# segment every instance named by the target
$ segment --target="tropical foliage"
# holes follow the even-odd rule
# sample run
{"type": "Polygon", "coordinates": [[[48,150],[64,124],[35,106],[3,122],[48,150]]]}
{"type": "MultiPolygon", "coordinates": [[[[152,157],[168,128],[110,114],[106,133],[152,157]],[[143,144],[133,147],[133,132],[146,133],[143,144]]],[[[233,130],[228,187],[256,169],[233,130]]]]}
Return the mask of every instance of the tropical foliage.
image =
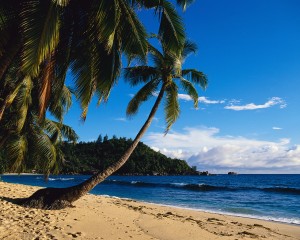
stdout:
{"type": "MultiPolygon", "coordinates": [[[[35,87],[30,78],[25,78],[19,88],[18,92],[6,113],[3,117],[0,123],[0,139],[1,149],[4,155],[3,159],[6,161],[6,168],[15,172],[20,172],[28,168],[37,168],[43,171],[46,176],[49,175],[50,171],[57,172],[64,159],[60,148],[63,140],[68,140],[74,142],[77,140],[77,136],[74,130],[60,122],[45,118],[42,120],[39,119],[37,106],[31,104],[37,97],[35,93],[35,87]]],[[[60,103],[59,107],[61,111],[70,105],[70,94],[66,87],[57,104],[60,103]]]]}
{"type": "MultiPolygon", "coordinates": [[[[180,49],[184,40],[184,31],[182,21],[172,4],[165,0],[145,1],[141,0],[131,1],[125,0],[103,1],[94,0],[90,1],[79,0],[75,1],[61,0],[47,0],[43,1],[33,0],[14,0],[10,1],[2,1],[0,5],[0,80],[4,79],[10,68],[18,62],[17,69],[23,76],[28,76],[34,79],[34,83],[40,85],[38,90],[39,118],[44,117],[46,110],[53,108],[53,104],[62,91],[67,71],[71,70],[74,76],[77,96],[80,100],[83,110],[82,118],[86,118],[87,108],[94,93],[98,93],[99,101],[107,99],[111,89],[120,74],[121,64],[121,56],[124,52],[128,59],[135,57],[145,58],[147,50],[147,35],[145,29],[137,17],[136,10],[140,8],[153,9],[160,19],[159,34],[172,49],[180,49]]],[[[2,100],[0,108],[6,109],[5,99],[12,94],[16,86],[6,93],[0,96],[2,100]]],[[[190,1],[177,1],[184,7],[190,1]]]]}
{"type": "MultiPolygon", "coordinates": [[[[147,52],[152,59],[153,66],[144,65],[126,68],[124,77],[132,85],[145,84],[129,103],[127,110],[128,115],[134,115],[142,102],[157,94],[157,97],[146,121],[129,146],[119,159],[79,185],[63,189],[48,188],[39,190],[30,197],[19,201],[22,205],[50,209],[60,209],[68,206],[85,194],[110,175],[119,170],[127,161],[150,125],[161,102],[165,98],[166,133],[179,116],[178,90],[180,85],[194,101],[194,107],[198,105],[198,95],[193,83],[205,88],[207,83],[205,75],[194,69],[182,70],[181,65],[190,52],[195,51],[195,45],[186,41],[183,23],[172,3],[166,0],[113,0],[109,1],[59,0],[12,0],[0,3],[0,82],[3,86],[0,97],[0,115],[1,143],[5,148],[6,155],[12,154],[14,161],[14,167],[19,168],[23,160],[32,153],[36,163],[46,163],[46,175],[54,166],[55,160],[60,160],[58,148],[63,136],[76,141],[74,132],[62,124],[63,115],[69,106],[68,90],[65,86],[66,71],[71,70],[75,83],[74,91],[81,104],[83,120],[87,115],[88,106],[93,96],[97,94],[100,102],[108,99],[111,89],[116,82],[120,74],[122,54],[126,56],[129,64],[133,58],[145,63],[147,52]],[[146,30],[139,20],[136,11],[142,8],[154,10],[160,21],[157,37],[161,44],[161,52],[148,43],[146,30]],[[46,120],[46,114],[47,110],[59,121],[46,120]],[[14,80],[8,80],[12,75],[14,80]]],[[[176,2],[184,9],[193,0],[177,0],[176,2]]]]}
{"type": "Polygon", "coordinates": [[[137,113],[140,105],[154,95],[156,95],[157,90],[160,89],[160,94],[166,94],[165,108],[166,132],[169,130],[172,125],[177,119],[179,117],[180,111],[178,99],[178,92],[179,86],[187,93],[194,102],[194,107],[197,108],[198,104],[198,94],[194,84],[195,84],[205,89],[207,85],[207,78],[203,73],[195,69],[182,69],[182,64],[188,55],[196,52],[197,48],[195,44],[186,40],[183,47],[179,53],[171,51],[166,44],[161,40],[162,53],[150,44],[149,45],[149,56],[153,63],[153,66],[144,65],[125,68],[124,78],[133,86],[143,83],[144,85],[135,95],[129,103],[127,109],[127,115],[131,116],[137,113]]]}
{"type": "MultiPolygon", "coordinates": [[[[58,149],[60,136],[75,140],[75,134],[70,128],[66,131],[67,126],[62,125],[63,117],[70,105],[71,93],[65,85],[66,75],[70,69],[74,78],[74,91],[82,106],[82,119],[86,118],[88,106],[95,92],[99,98],[99,102],[108,98],[111,89],[118,79],[121,69],[121,58],[123,53],[130,60],[134,58],[144,59],[148,50],[146,31],[137,16],[137,9],[153,9],[159,20],[159,36],[167,42],[169,48],[175,50],[181,48],[185,37],[182,21],[171,2],[164,0],[145,1],[141,0],[88,1],[80,0],[73,1],[65,0],[13,0],[0,2],[0,129],[1,133],[0,147],[5,148],[13,163],[12,170],[21,170],[25,160],[36,159],[36,163],[40,164],[38,159],[44,158],[46,173],[53,168],[55,161],[61,159],[58,149]],[[47,110],[58,122],[45,119],[47,110]],[[39,157],[28,154],[39,150],[42,155],[39,157]],[[38,137],[44,141],[34,142],[38,137]]],[[[192,1],[188,0],[178,0],[177,2],[183,9],[192,1]]]]}

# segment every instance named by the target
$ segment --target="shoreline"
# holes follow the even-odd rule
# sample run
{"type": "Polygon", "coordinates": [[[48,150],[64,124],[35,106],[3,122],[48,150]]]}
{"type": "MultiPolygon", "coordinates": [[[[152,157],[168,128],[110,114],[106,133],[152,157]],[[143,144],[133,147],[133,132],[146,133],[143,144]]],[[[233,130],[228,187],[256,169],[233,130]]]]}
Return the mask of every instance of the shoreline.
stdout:
{"type": "Polygon", "coordinates": [[[187,240],[202,239],[222,239],[226,240],[245,239],[272,239],[279,240],[283,239],[290,240],[300,239],[300,226],[291,224],[219,214],[149,203],[128,199],[110,197],[99,195],[88,194],[74,203],[75,208],[69,208],[61,210],[51,210],[29,209],[10,203],[9,199],[29,196],[40,187],[36,187],[27,185],[0,182],[0,239],[54,239],[102,239],[115,240],[119,239],[154,240],[174,240],[183,239],[187,240]]]}
{"type": "MultiPolygon", "coordinates": [[[[123,200],[127,200],[138,201],[142,203],[155,205],[159,207],[161,206],[164,207],[170,207],[184,210],[188,210],[207,213],[224,215],[228,216],[245,218],[248,219],[259,220],[277,223],[287,224],[289,225],[300,226],[300,221],[299,219],[291,218],[285,218],[263,215],[255,215],[239,213],[228,212],[219,210],[219,211],[214,209],[196,208],[185,206],[174,205],[166,203],[153,202],[145,200],[141,200],[139,199],[122,197],[111,195],[104,194],[88,193],[97,196],[103,197],[114,198],[123,200]]],[[[1,175],[13,176],[18,175],[39,176],[43,176],[43,174],[31,173],[23,173],[19,174],[15,173],[6,173],[0,175],[0,182],[1,180],[1,175]]],[[[41,188],[41,186],[35,185],[28,185],[20,183],[11,183],[14,184],[20,184],[26,186],[31,186],[39,188],[41,188]]],[[[63,175],[66,176],[73,176],[71,175],[63,175]]]]}
{"type": "Polygon", "coordinates": [[[164,204],[149,202],[138,200],[127,198],[122,198],[114,196],[105,195],[101,195],[91,194],[97,196],[101,196],[111,198],[117,198],[123,200],[130,200],[139,202],[147,204],[155,205],[159,207],[168,207],[177,209],[182,210],[186,210],[198,212],[202,213],[215,214],[228,216],[248,219],[255,220],[265,221],[273,223],[285,224],[293,226],[299,226],[300,228],[300,223],[287,222],[274,219],[271,218],[273,217],[268,217],[271,219],[267,219],[263,217],[255,216],[251,216],[244,214],[236,214],[228,212],[217,211],[206,209],[202,209],[192,208],[180,206],[164,204]]]}

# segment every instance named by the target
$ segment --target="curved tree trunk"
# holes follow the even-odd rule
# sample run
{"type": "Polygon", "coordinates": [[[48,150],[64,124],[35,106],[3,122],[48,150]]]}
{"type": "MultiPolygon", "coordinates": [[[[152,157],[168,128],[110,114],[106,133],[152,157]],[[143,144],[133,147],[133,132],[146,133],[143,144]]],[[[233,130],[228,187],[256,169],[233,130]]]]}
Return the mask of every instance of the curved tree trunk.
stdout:
{"type": "Polygon", "coordinates": [[[119,160],[112,165],[102,171],[97,173],[82,183],[78,185],[66,188],[47,188],[39,190],[32,195],[28,198],[22,199],[17,199],[17,203],[24,206],[37,208],[48,209],[61,209],[72,206],[72,203],[77,200],[81,197],[86,194],[91,190],[97,185],[123,166],[129,158],[134,150],[137,146],[140,140],[150,125],[161,101],[163,97],[165,89],[165,84],[163,84],[158,96],[152,109],[146,121],[136,136],[134,140],[131,145],[119,160]]]}

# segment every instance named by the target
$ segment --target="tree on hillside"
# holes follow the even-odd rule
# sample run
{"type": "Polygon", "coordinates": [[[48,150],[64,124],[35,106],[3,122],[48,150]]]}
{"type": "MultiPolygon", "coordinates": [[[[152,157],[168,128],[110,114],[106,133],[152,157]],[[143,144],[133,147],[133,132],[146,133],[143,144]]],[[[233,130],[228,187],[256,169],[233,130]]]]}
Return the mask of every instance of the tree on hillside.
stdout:
{"type": "Polygon", "coordinates": [[[193,69],[182,70],[181,66],[185,58],[192,52],[196,52],[196,45],[186,41],[180,51],[172,52],[161,40],[162,46],[162,52],[161,52],[149,44],[149,53],[153,60],[154,66],[141,66],[125,68],[124,78],[133,85],[137,85],[141,83],[145,84],[136,94],[128,104],[127,114],[132,115],[136,113],[141,103],[150,98],[157,89],[160,89],[153,106],[147,119],[133,141],[130,146],[121,157],[120,159],[108,167],[89,178],[89,179],[78,185],[67,188],[48,188],[39,190],[27,199],[21,199],[19,202],[26,206],[50,209],[60,209],[71,205],[75,201],[84,195],[109,176],[123,166],[137,146],[140,140],[150,125],[161,102],[165,95],[166,99],[165,104],[165,115],[167,124],[166,131],[168,131],[179,115],[178,90],[177,79],[181,86],[194,101],[194,106],[197,107],[198,101],[198,95],[193,83],[205,88],[207,84],[206,76],[197,70],[193,69]]]}

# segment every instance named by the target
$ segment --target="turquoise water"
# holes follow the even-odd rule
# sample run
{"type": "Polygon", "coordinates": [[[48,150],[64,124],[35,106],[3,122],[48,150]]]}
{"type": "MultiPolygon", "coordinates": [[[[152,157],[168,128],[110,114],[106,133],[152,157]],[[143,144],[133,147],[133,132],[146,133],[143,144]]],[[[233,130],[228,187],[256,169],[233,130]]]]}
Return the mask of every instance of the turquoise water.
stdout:
{"type": "MultiPolygon", "coordinates": [[[[296,224],[300,224],[300,175],[227,175],[205,176],[111,176],[104,182],[94,188],[91,193],[99,195],[107,195],[117,197],[134,199],[153,203],[207,211],[276,221],[296,224]]],[[[35,175],[27,176],[17,176],[3,175],[2,180],[7,182],[46,187],[65,187],[78,184],[90,176],[78,175],[67,175],[50,176],[48,183],[43,181],[43,177],[35,175]]]]}

